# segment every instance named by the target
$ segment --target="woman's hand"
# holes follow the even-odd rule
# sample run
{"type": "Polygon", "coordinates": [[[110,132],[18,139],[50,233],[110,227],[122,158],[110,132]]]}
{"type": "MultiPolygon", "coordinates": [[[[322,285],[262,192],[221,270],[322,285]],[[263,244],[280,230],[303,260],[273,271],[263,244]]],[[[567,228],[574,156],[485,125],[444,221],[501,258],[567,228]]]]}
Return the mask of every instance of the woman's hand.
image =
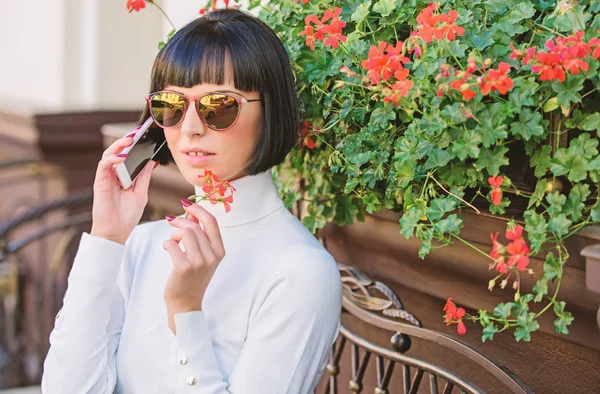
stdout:
{"type": "Polygon", "coordinates": [[[148,199],[148,191],[151,174],[155,165],[155,161],[149,161],[141,172],[132,186],[126,190],[122,188],[113,165],[124,162],[127,156],[118,156],[119,152],[133,142],[133,133],[116,141],[105,150],[98,165],[93,188],[94,192],[92,215],[93,222],[90,234],[124,244],[141,218],[148,199]]]}
{"type": "Polygon", "coordinates": [[[219,228],[216,219],[208,211],[196,204],[192,204],[186,200],[181,201],[190,218],[176,217],[167,217],[169,224],[180,229],[173,234],[170,240],[163,242],[163,248],[169,253],[173,263],[173,268],[165,286],[164,294],[169,320],[169,326],[175,334],[174,314],[201,310],[205,292],[216,269],[224,257],[225,252],[219,228]],[[185,253],[180,248],[178,242],[183,242],[185,253]],[[199,223],[203,225],[203,230],[199,223]]]}

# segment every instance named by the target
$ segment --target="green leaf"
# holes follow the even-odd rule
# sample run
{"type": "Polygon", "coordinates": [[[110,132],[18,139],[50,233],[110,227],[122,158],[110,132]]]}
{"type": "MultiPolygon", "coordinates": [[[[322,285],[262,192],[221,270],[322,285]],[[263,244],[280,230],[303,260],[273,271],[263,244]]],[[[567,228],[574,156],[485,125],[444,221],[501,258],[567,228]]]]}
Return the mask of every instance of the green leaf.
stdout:
{"type": "Polygon", "coordinates": [[[589,133],[583,133],[576,138],[570,142],[569,151],[573,156],[582,156],[586,158],[586,159],[590,159],[598,154],[597,145],[598,147],[598,139],[592,139],[589,133]]]}
{"type": "Polygon", "coordinates": [[[585,206],[584,203],[591,192],[588,184],[576,184],[572,189],[566,202],[562,209],[562,211],[574,221],[578,220],[582,217],[585,206]]]}
{"type": "Polygon", "coordinates": [[[541,302],[544,296],[548,294],[548,280],[545,276],[541,276],[536,283],[533,288],[533,291],[536,295],[534,299],[534,302],[541,302]]]}
{"type": "Polygon", "coordinates": [[[431,201],[429,209],[427,211],[427,215],[430,221],[436,221],[440,219],[447,213],[452,211],[456,207],[456,203],[454,199],[448,198],[437,198],[431,201]]]}
{"type": "Polygon", "coordinates": [[[527,208],[528,209],[532,207],[534,205],[538,207],[546,192],[547,186],[547,181],[544,179],[540,179],[542,180],[538,180],[534,193],[530,196],[529,201],[527,208]]]}
{"type": "Polygon", "coordinates": [[[433,228],[435,232],[439,234],[454,233],[458,233],[463,224],[463,219],[458,217],[456,214],[451,214],[449,216],[434,224],[433,228]]]}
{"type": "Polygon", "coordinates": [[[351,197],[346,195],[336,197],[337,204],[335,214],[335,222],[339,225],[352,224],[353,220],[358,215],[359,211],[358,207],[354,204],[351,197]]]}
{"type": "Polygon", "coordinates": [[[498,330],[494,323],[489,323],[491,324],[486,325],[483,330],[482,341],[484,342],[487,340],[492,340],[494,336],[494,334],[498,332],[498,330]]]}
{"type": "Polygon", "coordinates": [[[552,233],[559,238],[567,234],[572,223],[573,222],[567,219],[565,214],[561,212],[561,214],[555,217],[550,218],[548,222],[548,231],[552,233]]]}
{"type": "Polygon", "coordinates": [[[510,160],[505,156],[509,149],[505,146],[496,146],[493,150],[489,149],[483,150],[480,155],[477,161],[477,166],[481,169],[487,169],[488,173],[492,175],[496,175],[500,173],[500,167],[504,165],[508,165],[510,160]]]}
{"type": "Polygon", "coordinates": [[[462,135],[460,139],[456,140],[452,145],[451,150],[460,160],[464,160],[469,157],[473,158],[477,158],[479,156],[480,150],[479,146],[482,139],[481,135],[474,130],[465,130],[462,135]]]}
{"type": "Polygon", "coordinates": [[[386,16],[390,15],[395,9],[397,4],[401,6],[402,2],[403,1],[391,0],[381,0],[376,3],[375,3],[373,7],[373,11],[378,13],[385,17],[386,16]]]}
{"type": "Polygon", "coordinates": [[[574,32],[580,30],[584,30],[587,25],[587,22],[591,19],[591,15],[585,11],[585,6],[572,6],[574,7],[570,10],[561,14],[559,13],[556,18],[555,27],[558,30],[562,32],[574,32]]]}
{"type": "Polygon", "coordinates": [[[369,0],[359,5],[351,16],[350,19],[358,24],[359,23],[360,23],[366,18],[369,13],[369,9],[371,5],[371,1],[369,0]]]}
{"type": "Polygon", "coordinates": [[[578,182],[585,179],[587,177],[585,157],[575,155],[566,149],[560,148],[555,154],[554,158],[551,161],[550,169],[554,175],[559,176],[568,174],[569,181],[578,182]]]}
{"type": "Polygon", "coordinates": [[[448,151],[439,148],[435,148],[424,165],[424,169],[429,169],[446,166],[452,157],[448,151]]]}
{"type": "Polygon", "coordinates": [[[550,166],[551,162],[551,155],[552,147],[549,145],[543,145],[534,152],[530,159],[530,163],[532,167],[535,167],[534,175],[537,177],[540,177],[546,174],[547,170],[550,166]]]}
{"type": "Polygon", "coordinates": [[[525,227],[531,246],[534,251],[539,251],[543,244],[547,239],[547,224],[542,214],[539,214],[529,210],[524,213],[526,226],[525,227]]]}
{"type": "Polygon", "coordinates": [[[550,112],[558,108],[559,107],[558,98],[556,97],[552,97],[544,103],[543,107],[543,111],[546,112],[550,112]]]}
{"type": "Polygon", "coordinates": [[[563,273],[561,261],[555,257],[552,253],[548,253],[545,261],[543,267],[544,273],[544,277],[549,280],[553,280],[556,278],[561,278],[563,273]]]}
{"type": "Polygon", "coordinates": [[[566,196],[557,191],[554,191],[546,196],[546,200],[550,206],[548,211],[551,215],[555,215],[561,212],[563,206],[567,200],[566,196]]]}
{"type": "Polygon", "coordinates": [[[519,122],[513,122],[511,126],[511,131],[513,135],[520,135],[523,139],[527,141],[533,136],[540,136],[544,135],[544,131],[542,116],[539,112],[533,112],[528,108],[523,108],[520,113],[519,118],[519,122]]]}
{"type": "Polygon", "coordinates": [[[600,203],[597,202],[593,207],[590,212],[590,216],[592,221],[598,223],[596,222],[600,222],[600,203]]]}
{"type": "Polygon", "coordinates": [[[428,228],[422,225],[417,226],[416,234],[417,238],[422,241],[421,245],[419,249],[419,258],[424,259],[427,254],[431,251],[433,236],[433,232],[428,228]]]}
{"type": "Polygon", "coordinates": [[[515,331],[514,335],[517,341],[524,340],[522,341],[528,342],[531,340],[530,333],[535,331],[539,329],[539,323],[535,319],[535,313],[528,313],[527,315],[523,314],[517,317],[517,323],[519,326],[515,331]]]}
{"type": "Polygon", "coordinates": [[[570,333],[567,327],[571,324],[574,319],[570,312],[565,312],[564,309],[566,304],[563,300],[559,302],[555,302],[553,308],[554,312],[558,318],[554,322],[554,327],[557,333],[566,334],[570,333]]]}
{"type": "Polygon", "coordinates": [[[514,303],[510,302],[506,303],[502,303],[498,304],[494,310],[493,315],[501,319],[506,319],[511,315],[513,306],[514,306],[514,303]]]}
{"type": "Polygon", "coordinates": [[[507,21],[513,24],[517,24],[521,21],[525,19],[529,19],[535,14],[535,10],[533,5],[529,2],[519,2],[516,7],[512,8],[507,17],[507,21]]]}
{"type": "Polygon", "coordinates": [[[414,230],[418,223],[426,213],[426,206],[422,203],[416,203],[409,208],[402,216],[400,220],[400,231],[407,240],[413,236],[414,230]]]}
{"type": "Polygon", "coordinates": [[[570,75],[564,82],[553,82],[551,86],[554,92],[558,93],[557,96],[558,104],[562,106],[568,107],[572,103],[577,103],[581,102],[581,98],[579,92],[584,86],[584,82],[585,78],[574,75],[570,75]]]}
{"type": "Polygon", "coordinates": [[[481,51],[495,43],[494,36],[494,31],[490,29],[486,29],[488,30],[484,30],[478,34],[475,34],[467,37],[472,41],[474,47],[481,51]]]}
{"type": "Polygon", "coordinates": [[[395,112],[389,108],[388,110],[381,108],[377,108],[371,113],[370,123],[380,128],[385,130],[390,127],[390,121],[395,120],[396,116],[395,112]]]}
{"type": "Polygon", "coordinates": [[[583,120],[579,125],[578,127],[582,129],[587,131],[591,131],[595,130],[600,131],[600,112],[596,112],[594,113],[585,115],[584,119],[583,120]]]}

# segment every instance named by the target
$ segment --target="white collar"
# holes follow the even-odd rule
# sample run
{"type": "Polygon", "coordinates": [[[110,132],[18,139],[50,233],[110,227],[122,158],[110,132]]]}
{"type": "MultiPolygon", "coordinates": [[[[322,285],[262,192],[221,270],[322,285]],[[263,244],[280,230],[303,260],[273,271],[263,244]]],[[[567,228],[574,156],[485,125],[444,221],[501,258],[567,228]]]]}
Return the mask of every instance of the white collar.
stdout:
{"type": "MultiPolygon", "coordinates": [[[[226,213],[225,208],[222,203],[213,204],[207,200],[201,201],[198,203],[214,216],[221,228],[239,226],[255,221],[264,217],[285,205],[282,201],[273,182],[271,171],[270,169],[262,173],[256,175],[243,177],[230,182],[236,189],[233,193],[233,201],[230,212],[226,213]]],[[[195,186],[195,194],[204,194],[200,186],[195,186]]]]}

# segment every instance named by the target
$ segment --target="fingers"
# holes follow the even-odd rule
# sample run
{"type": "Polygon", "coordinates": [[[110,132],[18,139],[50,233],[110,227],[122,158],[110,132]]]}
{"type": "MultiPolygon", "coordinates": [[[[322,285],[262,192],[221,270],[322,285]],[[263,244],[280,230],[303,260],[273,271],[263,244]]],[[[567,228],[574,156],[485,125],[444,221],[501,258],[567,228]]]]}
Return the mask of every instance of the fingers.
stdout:
{"type": "Polygon", "coordinates": [[[151,177],[153,169],[155,168],[158,163],[157,161],[150,160],[145,166],[136,179],[133,187],[135,192],[147,195],[148,190],[151,177]]]}
{"type": "Polygon", "coordinates": [[[189,265],[186,257],[184,253],[180,248],[177,242],[171,239],[163,242],[163,247],[169,254],[173,263],[173,267],[178,270],[182,270],[189,265]]]}
{"type": "Polygon", "coordinates": [[[104,180],[109,179],[116,178],[116,174],[113,168],[113,165],[121,163],[125,161],[126,157],[120,157],[114,154],[102,158],[99,162],[97,168],[95,180],[95,184],[104,180]]]}
{"type": "Polygon", "coordinates": [[[170,239],[177,243],[182,242],[184,246],[185,250],[184,255],[186,258],[186,263],[190,265],[200,265],[204,264],[204,260],[199,245],[198,240],[196,235],[192,229],[188,227],[179,230],[172,234],[170,239]]]}
{"type": "Polygon", "coordinates": [[[118,139],[109,146],[103,153],[102,158],[108,157],[109,156],[118,154],[122,149],[132,144],[133,142],[133,136],[136,133],[132,133],[122,138],[118,139]]]}
{"type": "MultiPolygon", "coordinates": [[[[189,219],[178,217],[168,221],[172,226],[182,229],[172,235],[171,239],[175,240],[174,235],[177,239],[180,233],[188,229],[196,238],[196,243],[191,247],[198,249],[202,260],[198,259],[190,261],[194,263],[197,261],[202,264],[202,263],[213,264],[217,264],[222,258],[215,253],[213,246],[203,231],[197,223],[189,219]]],[[[184,243],[187,254],[188,245],[184,243]]]]}
{"type": "MultiPolygon", "coordinates": [[[[221,258],[225,257],[225,252],[218,224],[214,216],[209,213],[206,209],[197,204],[192,204],[186,207],[187,201],[184,205],[184,210],[191,215],[198,219],[199,222],[203,224],[204,228],[204,232],[211,244],[216,255],[221,258]]],[[[187,200],[182,200],[183,202],[187,200]]]]}

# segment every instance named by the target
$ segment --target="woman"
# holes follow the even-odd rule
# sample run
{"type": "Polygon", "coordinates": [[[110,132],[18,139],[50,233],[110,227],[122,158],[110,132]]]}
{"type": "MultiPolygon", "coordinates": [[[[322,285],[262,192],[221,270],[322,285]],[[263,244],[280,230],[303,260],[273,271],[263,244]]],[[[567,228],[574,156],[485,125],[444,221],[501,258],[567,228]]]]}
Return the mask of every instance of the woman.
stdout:
{"type": "Polygon", "coordinates": [[[222,204],[213,205],[209,200],[194,204],[182,199],[183,216],[137,225],[144,209],[151,172],[156,162],[150,161],[129,190],[121,189],[112,166],[125,160],[118,153],[132,142],[130,136],[119,140],[106,149],[98,166],[94,187],[93,222],[90,234],[84,233],[70,275],[64,304],[50,336],[51,347],[45,361],[42,388],[44,394],[93,393],[145,394],[150,393],[254,394],[311,393],[323,371],[329,349],[338,333],[341,304],[341,284],[335,261],[297,219],[286,210],[272,182],[270,168],[282,161],[297,139],[298,111],[289,59],[279,39],[264,23],[240,11],[221,10],[197,19],[178,31],[157,56],[151,78],[151,92],[142,121],[150,114],[159,128],[155,138],[165,138],[168,146],[157,155],[161,165],[174,161],[187,181],[193,184],[198,195],[203,193],[208,170],[221,179],[231,180],[234,199],[227,214],[222,204]],[[200,105],[217,108],[210,119],[200,105]],[[229,105],[219,106],[224,98],[229,105]]]}

